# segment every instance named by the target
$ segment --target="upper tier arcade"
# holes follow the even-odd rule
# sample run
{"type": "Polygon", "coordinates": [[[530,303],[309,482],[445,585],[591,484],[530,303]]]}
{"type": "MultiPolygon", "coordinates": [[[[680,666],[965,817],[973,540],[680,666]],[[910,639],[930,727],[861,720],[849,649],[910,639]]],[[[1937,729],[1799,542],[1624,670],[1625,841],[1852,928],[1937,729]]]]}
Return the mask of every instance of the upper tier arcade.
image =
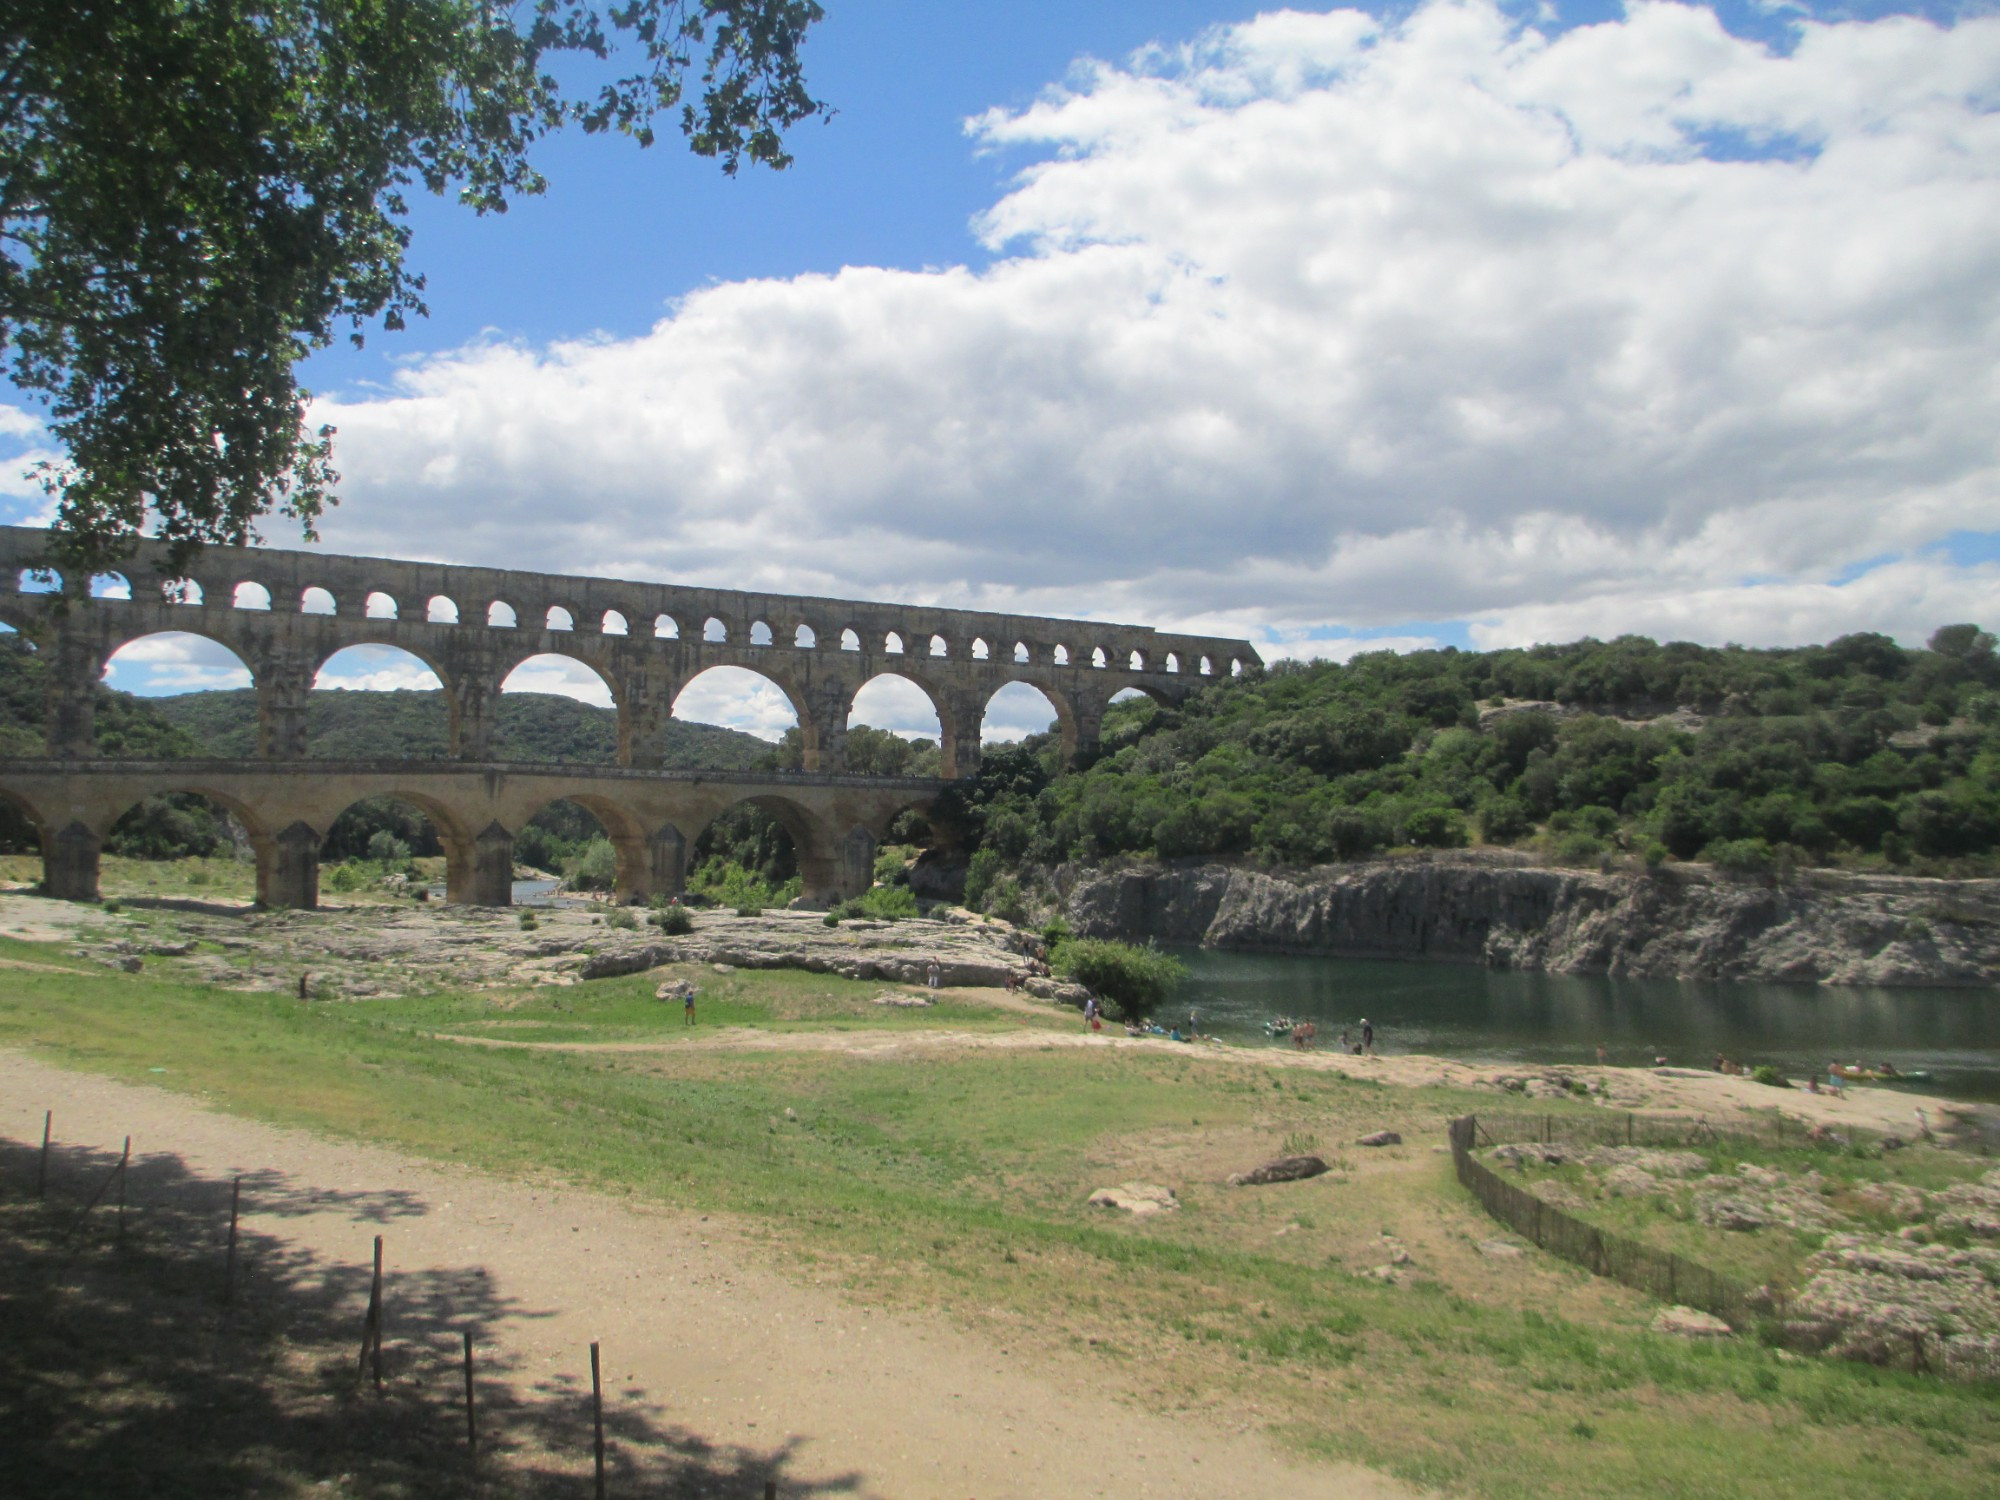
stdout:
{"type": "Polygon", "coordinates": [[[1235,674],[1262,664],[1248,641],[1161,633],[1143,626],[569,576],[266,548],[207,547],[183,570],[172,570],[163,544],[143,542],[119,574],[131,597],[92,597],[91,580],[60,577],[41,568],[47,534],[37,529],[0,526],[0,619],[32,640],[51,667],[48,755],[73,759],[93,754],[93,692],[111,655],[128,641],[170,630],[200,635],[232,649],[249,668],[259,699],[259,756],[290,760],[306,755],[306,701],[321,665],[343,648],[371,643],[401,647],[429,665],[445,687],[454,758],[489,763],[494,707],[507,676],[528,657],[554,653],[589,665],[609,684],[618,715],[620,764],[641,768],[659,766],[667,723],[683,686],[706,669],[727,664],[757,672],[784,692],[798,716],[807,771],[842,773],[849,712],[858,691],[879,674],[901,675],[926,692],[941,724],[944,775],[963,778],[977,771],[982,723],[993,694],[1013,681],[1031,684],[1050,698],[1070,757],[1093,753],[1109,699],[1128,688],[1176,704],[1206,677],[1235,674]]]}

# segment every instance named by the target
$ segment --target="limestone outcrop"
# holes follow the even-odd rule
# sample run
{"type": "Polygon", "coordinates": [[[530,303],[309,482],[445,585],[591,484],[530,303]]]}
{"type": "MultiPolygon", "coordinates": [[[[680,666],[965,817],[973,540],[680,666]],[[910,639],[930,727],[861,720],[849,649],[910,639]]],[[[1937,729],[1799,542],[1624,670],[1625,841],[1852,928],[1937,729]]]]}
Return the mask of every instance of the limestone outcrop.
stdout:
{"type": "Polygon", "coordinates": [[[1784,884],[1727,878],[1698,866],[1672,866],[1656,872],[1598,873],[1460,856],[1370,861],[1283,875],[1221,865],[1063,868],[1055,873],[1069,923],[1082,935],[1280,953],[1429,959],[1505,968],[1630,977],[1982,987],[2000,982],[2000,880],[1944,881],[1812,871],[1784,884]]]}

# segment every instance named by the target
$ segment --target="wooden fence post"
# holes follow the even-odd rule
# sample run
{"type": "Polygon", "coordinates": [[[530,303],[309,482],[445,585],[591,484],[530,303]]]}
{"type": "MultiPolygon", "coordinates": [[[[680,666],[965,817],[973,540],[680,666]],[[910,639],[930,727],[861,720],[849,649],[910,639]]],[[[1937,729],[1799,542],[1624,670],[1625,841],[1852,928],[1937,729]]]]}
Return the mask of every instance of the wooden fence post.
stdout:
{"type": "Polygon", "coordinates": [[[131,1150],[131,1136],[127,1135],[124,1141],[124,1146],[118,1170],[117,1227],[117,1237],[119,1244],[123,1244],[125,1235],[127,1190],[126,1186],[131,1150]]]}
{"type": "Polygon", "coordinates": [[[594,1340],[590,1345],[593,1409],[595,1471],[595,1500],[605,1500],[605,1455],[603,1434],[600,1359],[600,1345],[594,1340]]]}
{"type": "Polygon", "coordinates": [[[235,1288],[241,1177],[234,1178],[232,1189],[232,1201],[227,1243],[224,1302],[232,1302],[235,1288]]]}
{"type": "Polygon", "coordinates": [[[372,1368],[373,1380],[378,1392],[382,1382],[381,1359],[381,1337],[383,1318],[382,1275],[383,1253],[383,1236],[374,1236],[374,1260],[369,1303],[365,1317],[362,1343],[357,1373],[357,1381],[372,1368]]]}
{"type": "Polygon", "coordinates": [[[374,1236],[373,1271],[371,1289],[372,1323],[371,1356],[371,1371],[373,1382],[379,1392],[382,1385],[382,1343],[385,1314],[383,1295],[383,1236],[374,1236]]]}
{"type": "Polygon", "coordinates": [[[53,1114],[52,1109],[45,1112],[45,1122],[44,1135],[40,1153],[36,1195],[39,1200],[45,1198],[46,1194],[52,1134],[52,1120],[53,1114]]]}

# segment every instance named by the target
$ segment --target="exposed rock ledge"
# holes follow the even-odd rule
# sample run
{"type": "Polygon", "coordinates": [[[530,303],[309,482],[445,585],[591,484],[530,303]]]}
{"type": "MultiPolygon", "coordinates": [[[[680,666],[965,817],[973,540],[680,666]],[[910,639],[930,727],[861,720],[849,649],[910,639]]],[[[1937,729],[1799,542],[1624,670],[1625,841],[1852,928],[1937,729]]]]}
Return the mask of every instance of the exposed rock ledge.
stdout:
{"type": "Polygon", "coordinates": [[[1944,881],[1813,872],[1779,886],[1719,877],[1701,867],[1673,866],[1654,874],[1610,874],[1520,865],[1462,856],[1372,861],[1282,875],[1218,865],[1191,867],[1063,868],[1056,873],[1070,923],[1082,935],[1193,944],[1243,951],[1426,959],[1575,974],[1851,984],[1982,986],[2000,983],[2000,880],[1944,881]]]}

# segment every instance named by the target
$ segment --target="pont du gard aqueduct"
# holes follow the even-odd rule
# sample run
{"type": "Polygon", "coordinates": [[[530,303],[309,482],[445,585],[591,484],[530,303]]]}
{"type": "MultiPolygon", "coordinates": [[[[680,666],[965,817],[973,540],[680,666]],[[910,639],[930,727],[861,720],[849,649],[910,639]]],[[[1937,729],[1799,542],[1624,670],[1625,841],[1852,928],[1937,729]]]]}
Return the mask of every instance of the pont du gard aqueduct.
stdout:
{"type": "Polygon", "coordinates": [[[100,849],[114,822],[147,796],[196,792],[229,809],[247,830],[256,858],[258,900],[269,907],[315,907],[321,844],[336,816],[363,797],[396,797],[425,811],[447,850],[447,900],[487,906],[510,903],[515,833],[544,805],[566,798],[591,810],[616,846],[618,895],[631,901],[680,891],[693,842],[716,816],[746,800],[770,812],[792,837],[808,902],[826,905],[868,886],[877,844],[899,812],[928,806],[951,781],[977,772],[983,719],[992,696],[1011,682],[1029,683],[1049,698],[1069,757],[1093,754],[1107,703],[1127,688],[1175,705],[1204,679],[1261,664],[1248,641],[1165,634],[1139,626],[621,581],[262,548],[209,547],[177,571],[160,543],[142,543],[115,579],[65,578],[44,566],[45,532],[0,526],[0,619],[35,647],[50,681],[44,757],[0,760],[0,790],[39,830],[48,893],[68,899],[96,899],[100,849]],[[226,646],[249,668],[259,703],[258,755],[242,760],[135,761],[96,754],[94,698],[110,657],[124,644],[163,632],[186,632],[226,646]],[[441,681],[449,708],[448,759],[311,759],[305,708],[321,666],[340,649],[369,643],[398,647],[426,663],[441,681]],[[774,683],[797,712],[804,769],[751,773],[662,770],[663,734],[683,687],[712,666],[743,667],[774,683]],[[618,717],[618,765],[499,763],[491,755],[493,711],[503,683],[519,663],[549,653],[593,668],[609,686],[618,717]],[[942,779],[887,779],[846,773],[847,717],[858,690],[883,673],[904,677],[928,694],[942,730],[942,779]]]}

